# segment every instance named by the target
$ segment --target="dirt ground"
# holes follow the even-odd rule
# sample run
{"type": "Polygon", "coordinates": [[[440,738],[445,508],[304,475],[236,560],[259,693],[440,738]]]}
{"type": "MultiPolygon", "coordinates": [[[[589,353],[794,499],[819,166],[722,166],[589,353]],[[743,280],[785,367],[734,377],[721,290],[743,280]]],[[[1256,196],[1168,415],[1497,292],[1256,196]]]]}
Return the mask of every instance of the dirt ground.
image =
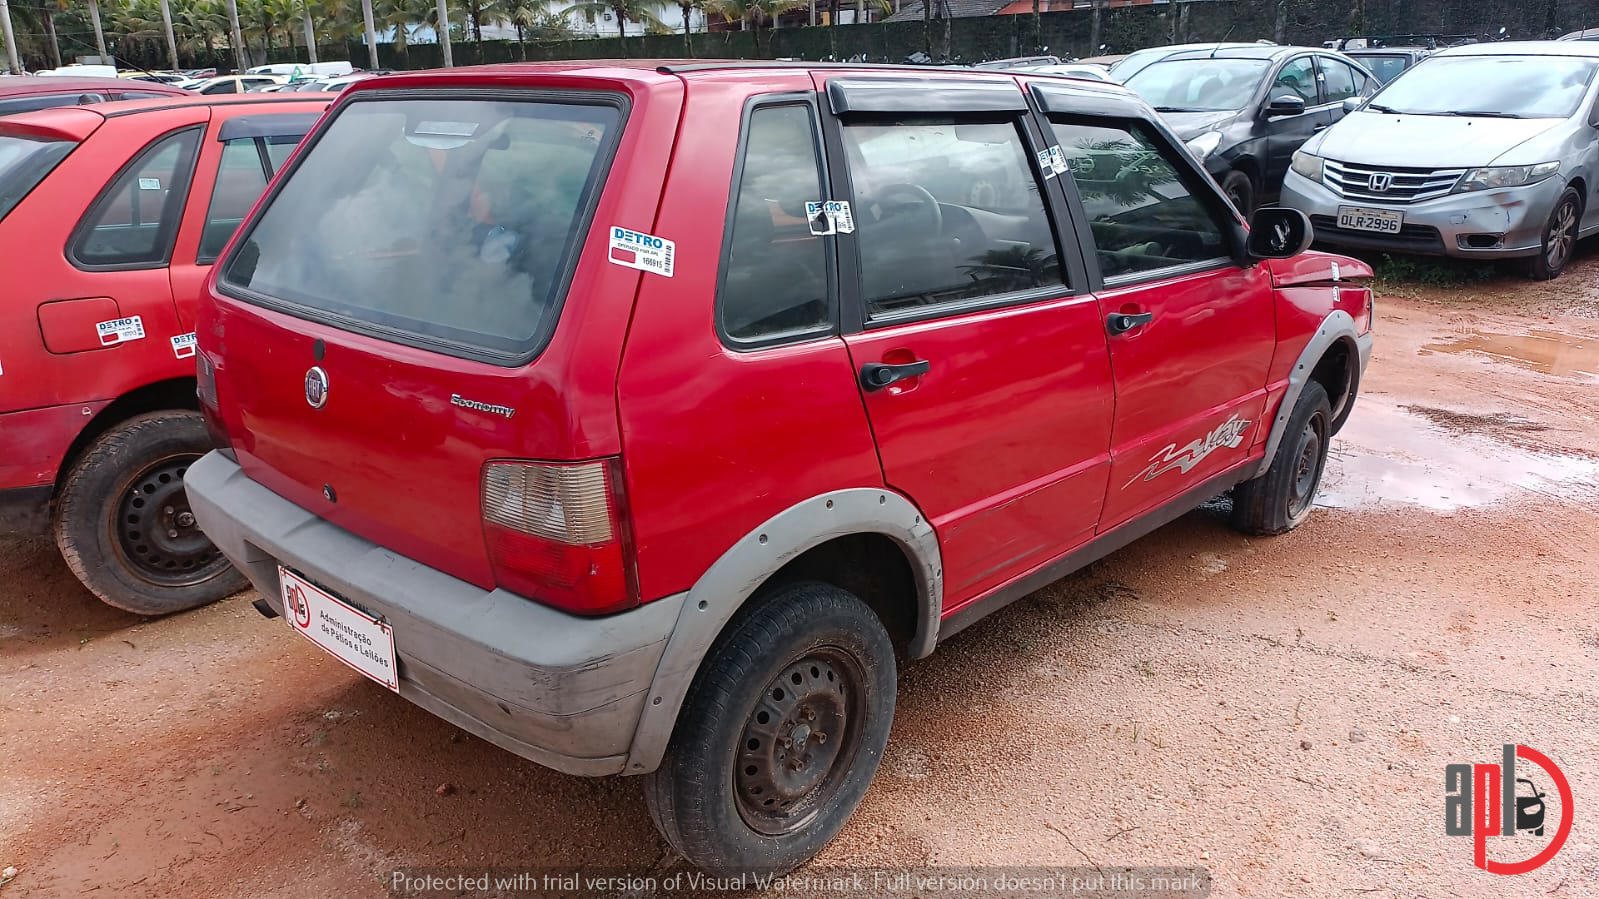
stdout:
{"type": "MultiPolygon", "coordinates": [[[[1361,401],[1333,450],[1322,510],[1291,536],[1255,541],[1228,530],[1215,508],[1203,509],[984,622],[904,671],[895,730],[874,790],[820,865],[1176,865],[1208,868],[1216,896],[1599,896],[1599,449],[1599,255],[1591,250],[1561,281],[1537,286],[1513,274],[1455,289],[1392,285],[1379,301],[1379,342],[1361,401]],[[1444,765],[1497,761],[1504,742],[1528,744],[1557,760],[1575,790],[1576,823],[1565,849],[1540,870],[1510,879],[1473,868],[1471,839],[1444,837],[1444,765]]],[[[401,865],[673,865],[650,825],[636,779],[579,779],[547,771],[464,734],[366,681],[249,606],[250,594],[167,620],[142,621],[100,605],[75,583],[49,543],[0,544],[0,866],[19,869],[0,899],[78,895],[218,897],[384,896],[388,872],[401,865]]],[[[1490,840],[1490,856],[1508,861],[1531,854],[1532,836],[1490,840]]]]}

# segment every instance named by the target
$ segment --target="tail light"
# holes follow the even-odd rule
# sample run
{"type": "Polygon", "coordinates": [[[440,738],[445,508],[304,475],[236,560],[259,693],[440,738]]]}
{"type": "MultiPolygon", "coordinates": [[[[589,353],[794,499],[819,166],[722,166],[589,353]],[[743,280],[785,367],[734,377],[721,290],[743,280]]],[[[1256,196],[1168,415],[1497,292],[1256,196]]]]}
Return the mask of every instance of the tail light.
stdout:
{"type": "Polygon", "coordinates": [[[496,461],[486,464],[482,481],[481,506],[488,552],[496,583],[503,588],[577,614],[596,615],[619,611],[639,604],[632,542],[619,459],[574,463],[556,463],[496,461]]]}

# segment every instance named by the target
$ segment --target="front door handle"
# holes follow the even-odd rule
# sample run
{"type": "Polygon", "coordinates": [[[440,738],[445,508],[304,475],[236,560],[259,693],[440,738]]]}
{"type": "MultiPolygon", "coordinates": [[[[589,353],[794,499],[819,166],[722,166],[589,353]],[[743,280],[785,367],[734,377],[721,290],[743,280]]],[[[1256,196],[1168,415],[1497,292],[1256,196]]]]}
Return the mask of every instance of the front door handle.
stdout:
{"type": "Polygon", "coordinates": [[[1330,127],[1330,123],[1324,123],[1316,125],[1313,129],[1313,133],[1318,133],[1330,127]]]}
{"type": "Polygon", "coordinates": [[[865,391],[874,391],[882,389],[900,381],[925,374],[930,370],[930,362],[926,360],[919,360],[902,364],[870,363],[863,365],[860,371],[860,382],[865,391]]]}
{"type": "Polygon", "coordinates": [[[1134,314],[1130,313],[1113,313],[1107,316],[1107,330],[1110,335],[1115,336],[1121,335],[1136,328],[1150,323],[1155,315],[1151,312],[1134,314]]]}

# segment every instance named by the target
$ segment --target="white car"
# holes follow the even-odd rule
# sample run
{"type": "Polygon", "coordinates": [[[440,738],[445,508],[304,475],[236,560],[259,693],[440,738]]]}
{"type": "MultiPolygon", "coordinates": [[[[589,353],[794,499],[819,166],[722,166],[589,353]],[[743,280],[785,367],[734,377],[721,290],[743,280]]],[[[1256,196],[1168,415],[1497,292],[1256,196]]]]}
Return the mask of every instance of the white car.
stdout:
{"type": "Polygon", "coordinates": [[[243,75],[226,75],[205,79],[189,89],[201,94],[209,94],[246,93],[274,85],[282,85],[288,81],[286,76],[267,74],[247,74],[243,75]]]}

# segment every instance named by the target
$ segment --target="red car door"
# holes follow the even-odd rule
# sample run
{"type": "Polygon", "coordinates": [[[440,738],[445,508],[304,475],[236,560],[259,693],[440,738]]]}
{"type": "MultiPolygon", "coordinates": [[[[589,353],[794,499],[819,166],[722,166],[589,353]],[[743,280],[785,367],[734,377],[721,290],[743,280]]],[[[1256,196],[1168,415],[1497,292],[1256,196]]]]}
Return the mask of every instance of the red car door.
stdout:
{"type": "Polygon", "coordinates": [[[206,275],[272,177],[320,115],[325,103],[271,103],[211,106],[212,120],[200,147],[195,177],[168,272],[178,315],[186,330],[193,329],[196,308],[206,275]]]}
{"type": "Polygon", "coordinates": [[[1111,442],[1112,465],[1100,530],[1107,530],[1202,485],[1208,478],[1244,462],[1262,429],[1268,368],[1276,340],[1269,274],[1263,266],[1239,267],[1229,252],[1230,208],[1181,150],[1152,130],[1111,120],[1051,114],[1051,129],[1063,152],[1092,242],[1102,287],[1098,294],[1115,378],[1116,410],[1111,442]]]}
{"type": "Polygon", "coordinates": [[[1046,198],[1054,186],[1035,165],[1041,146],[1020,90],[1011,78],[980,86],[966,78],[959,91],[916,90],[855,75],[828,84],[833,111],[834,198],[849,205],[813,213],[812,229],[840,231],[847,343],[874,434],[886,482],[914,500],[937,531],[943,556],[946,616],[979,595],[1050,560],[1092,537],[1105,491],[1112,406],[1111,375],[1097,303],[1088,291],[1074,244],[1063,255],[1046,198]]]}

